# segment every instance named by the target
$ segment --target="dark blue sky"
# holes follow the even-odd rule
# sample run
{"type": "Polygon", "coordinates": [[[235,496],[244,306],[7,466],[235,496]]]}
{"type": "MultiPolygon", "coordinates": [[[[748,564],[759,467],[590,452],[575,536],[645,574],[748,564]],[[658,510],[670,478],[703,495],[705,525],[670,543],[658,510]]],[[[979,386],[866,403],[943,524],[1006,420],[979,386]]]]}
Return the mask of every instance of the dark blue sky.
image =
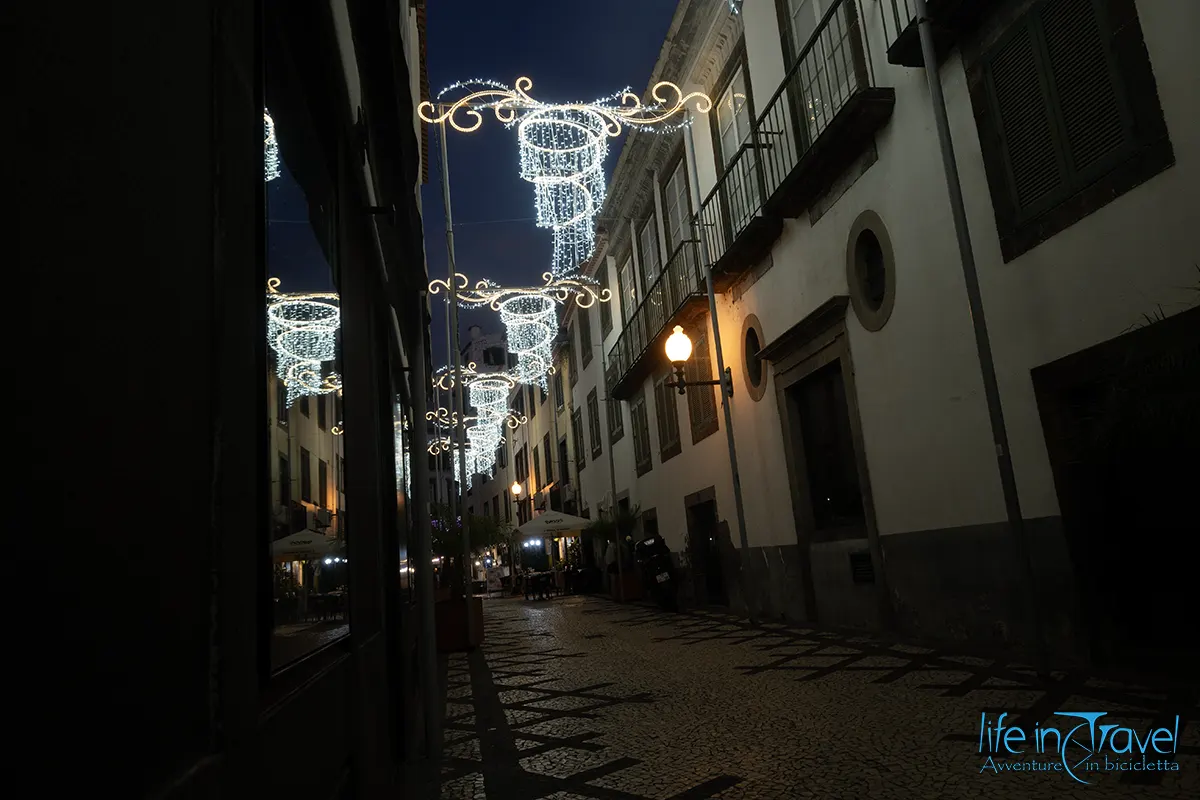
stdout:
{"type": "MultiPolygon", "coordinates": [[[[430,89],[434,95],[450,84],[466,79],[489,79],[510,85],[522,75],[533,80],[532,96],[547,102],[591,101],[630,86],[640,95],[646,88],[676,7],[676,0],[532,0],[520,3],[491,0],[431,0],[428,4],[427,54],[430,89]]],[[[516,133],[486,115],[481,130],[467,135],[450,130],[447,142],[457,268],[473,281],[486,277],[507,285],[541,284],[541,274],[550,267],[551,231],[535,227],[532,186],[519,178],[516,133]]],[[[430,181],[422,190],[427,259],[431,278],[445,278],[448,274],[439,142],[434,128],[430,140],[430,181]]],[[[435,302],[432,339],[435,366],[447,361],[445,304],[435,302]]],[[[461,311],[460,330],[465,341],[468,325],[478,324],[488,333],[501,328],[495,311],[461,311]]],[[[620,140],[611,142],[607,170],[610,175],[620,151],[620,140]]]]}

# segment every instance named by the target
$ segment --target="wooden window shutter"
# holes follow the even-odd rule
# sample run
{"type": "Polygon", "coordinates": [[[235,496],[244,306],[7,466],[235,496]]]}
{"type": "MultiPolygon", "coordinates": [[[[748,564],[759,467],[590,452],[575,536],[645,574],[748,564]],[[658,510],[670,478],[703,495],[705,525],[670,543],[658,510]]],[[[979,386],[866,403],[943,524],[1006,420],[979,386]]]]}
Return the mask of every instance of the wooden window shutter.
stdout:
{"type": "Polygon", "coordinates": [[[1017,213],[1035,208],[1039,201],[1056,195],[1065,185],[1065,169],[1055,135],[1055,125],[1037,55],[1032,20],[1027,20],[1011,33],[1007,42],[989,58],[988,90],[995,110],[998,133],[1003,142],[1010,196],[1017,213]]]}
{"type": "Polygon", "coordinates": [[[1054,0],[1041,8],[1041,24],[1062,130],[1070,165],[1074,173],[1082,173],[1123,149],[1131,138],[1123,103],[1120,99],[1110,59],[1109,33],[1104,30],[1094,0],[1054,0]]]}

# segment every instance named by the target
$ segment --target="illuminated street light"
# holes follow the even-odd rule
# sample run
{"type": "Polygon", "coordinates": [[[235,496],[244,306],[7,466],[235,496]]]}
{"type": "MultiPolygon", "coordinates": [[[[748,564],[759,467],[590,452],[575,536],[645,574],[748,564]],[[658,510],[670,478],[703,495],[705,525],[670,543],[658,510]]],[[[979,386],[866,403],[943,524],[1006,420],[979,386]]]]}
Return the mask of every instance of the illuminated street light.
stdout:
{"type": "Polygon", "coordinates": [[[515,497],[519,497],[522,492],[522,488],[519,482],[514,481],[510,488],[511,493],[515,497]]]}
{"type": "Polygon", "coordinates": [[[733,397],[733,389],[731,369],[726,367],[722,378],[717,380],[695,381],[687,380],[685,374],[685,366],[692,353],[693,348],[691,340],[680,325],[676,325],[673,332],[668,338],[665,344],[666,355],[672,364],[676,375],[676,380],[667,382],[667,386],[676,387],[680,395],[684,395],[689,386],[721,386],[727,397],[733,397]]]}

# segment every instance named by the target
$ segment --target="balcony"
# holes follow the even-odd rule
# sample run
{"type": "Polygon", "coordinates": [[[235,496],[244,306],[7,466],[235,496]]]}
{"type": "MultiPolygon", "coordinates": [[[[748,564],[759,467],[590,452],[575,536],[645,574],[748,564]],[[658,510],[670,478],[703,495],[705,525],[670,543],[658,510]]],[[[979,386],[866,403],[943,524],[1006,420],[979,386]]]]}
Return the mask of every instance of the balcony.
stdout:
{"type": "Polygon", "coordinates": [[[867,149],[875,134],[890,118],[895,102],[894,88],[876,86],[868,40],[864,33],[860,5],[852,0],[839,0],[830,6],[756,123],[754,132],[761,150],[766,214],[794,218],[810,206],[867,149]]]}
{"type": "Polygon", "coordinates": [[[660,365],[664,357],[663,346],[670,327],[690,320],[707,309],[707,288],[696,241],[688,241],[683,244],[658,277],[638,307],[627,321],[608,357],[608,385],[611,396],[616,399],[629,399],[650,373],[660,365]]]}
{"type": "MultiPolygon", "coordinates": [[[[927,0],[927,8],[930,18],[935,50],[939,63],[947,56],[963,35],[973,31],[986,14],[997,4],[996,0],[927,0]]],[[[897,66],[918,67],[925,65],[919,37],[914,0],[883,0],[880,5],[883,16],[888,62],[897,66]]]]}

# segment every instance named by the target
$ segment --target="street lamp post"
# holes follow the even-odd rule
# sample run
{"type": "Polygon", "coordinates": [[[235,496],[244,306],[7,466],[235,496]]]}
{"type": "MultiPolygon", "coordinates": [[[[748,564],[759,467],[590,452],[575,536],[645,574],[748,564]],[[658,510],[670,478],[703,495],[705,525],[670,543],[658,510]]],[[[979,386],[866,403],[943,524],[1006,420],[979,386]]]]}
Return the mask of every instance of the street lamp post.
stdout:
{"type": "MultiPolygon", "coordinates": [[[[677,388],[680,395],[684,395],[690,386],[720,386],[726,405],[726,420],[729,421],[728,401],[733,395],[733,387],[731,371],[727,366],[719,379],[690,381],[686,378],[685,371],[686,362],[691,356],[693,348],[692,342],[681,326],[677,324],[665,344],[666,354],[674,369],[676,380],[666,382],[667,386],[677,388]]],[[[742,561],[739,578],[751,623],[755,623],[755,613],[747,591],[748,583],[745,563],[749,556],[749,551],[736,458],[731,432],[729,442],[730,458],[734,477],[733,484],[736,508],[740,530],[742,561]]]]}

